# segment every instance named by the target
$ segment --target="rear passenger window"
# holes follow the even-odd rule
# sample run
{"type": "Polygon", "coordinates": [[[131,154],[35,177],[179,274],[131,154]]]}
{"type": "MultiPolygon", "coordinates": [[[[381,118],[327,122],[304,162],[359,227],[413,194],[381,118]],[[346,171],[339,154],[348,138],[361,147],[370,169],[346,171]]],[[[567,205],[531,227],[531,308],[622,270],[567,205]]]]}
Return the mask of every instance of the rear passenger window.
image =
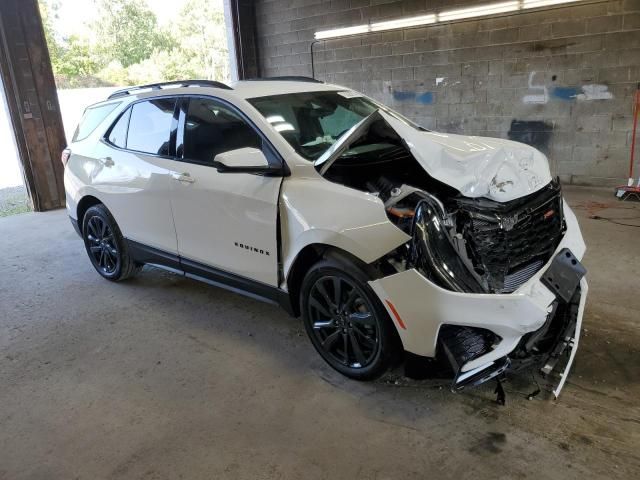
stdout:
{"type": "Polygon", "coordinates": [[[90,107],[86,109],[80,122],[76,129],[72,140],[73,142],[82,140],[89,136],[97,127],[120,103],[119,102],[93,107],[90,107]]]}
{"type": "Polygon", "coordinates": [[[128,149],[151,154],[162,155],[169,155],[170,133],[175,104],[175,98],[169,99],[159,99],[137,103],[132,106],[126,145],[128,149]]]}
{"type": "Polygon", "coordinates": [[[215,100],[192,98],[189,103],[184,130],[184,160],[192,160],[201,163],[212,164],[214,159],[217,154],[246,147],[261,148],[262,144],[261,138],[252,127],[230,108],[215,100]]]}
{"type": "Polygon", "coordinates": [[[129,122],[129,118],[131,113],[131,108],[128,108],[125,113],[121,115],[117,122],[112,126],[110,132],[108,136],[108,141],[112,144],[118,147],[122,148],[126,148],[127,131],[129,122]]]}

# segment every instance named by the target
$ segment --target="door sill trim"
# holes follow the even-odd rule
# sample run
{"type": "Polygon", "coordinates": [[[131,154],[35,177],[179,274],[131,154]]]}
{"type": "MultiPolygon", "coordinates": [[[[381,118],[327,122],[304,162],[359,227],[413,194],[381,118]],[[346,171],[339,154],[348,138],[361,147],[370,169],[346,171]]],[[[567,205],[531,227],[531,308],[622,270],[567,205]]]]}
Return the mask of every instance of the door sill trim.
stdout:
{"type": "Polygon", "coordinates": [[[129,250],[134,260],[141,263],[150,264],[214,286],[220,287],[255,299],[280,306],[291,315],[295,316],[289,294],[282,289],[223,270],[181,257],[175,254],[158,249],[126,238],[129,250]]]}

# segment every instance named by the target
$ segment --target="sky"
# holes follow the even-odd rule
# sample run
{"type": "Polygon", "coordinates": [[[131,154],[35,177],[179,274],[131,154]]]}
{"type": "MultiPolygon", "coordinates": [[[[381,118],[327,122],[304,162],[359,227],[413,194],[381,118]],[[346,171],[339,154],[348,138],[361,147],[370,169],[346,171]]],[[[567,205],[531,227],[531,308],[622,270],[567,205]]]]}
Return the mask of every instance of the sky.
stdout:
{"type": "MultiPolygon", "coordinates": [[[[95,0],[59,0],[60,7],[59,12],[59,17],[56,22],[55,30],[66,37],[74,33],[83,33],[88,23],[95,18],[96,13],[95,0]]],[[[147,0],[148,5],[157,17],[160,24],[167,24],[176,16],[183,6],[186,0],[147,0]]],[[[209,0],[221,9],[223,8],[223,0],[209,0]]]]}

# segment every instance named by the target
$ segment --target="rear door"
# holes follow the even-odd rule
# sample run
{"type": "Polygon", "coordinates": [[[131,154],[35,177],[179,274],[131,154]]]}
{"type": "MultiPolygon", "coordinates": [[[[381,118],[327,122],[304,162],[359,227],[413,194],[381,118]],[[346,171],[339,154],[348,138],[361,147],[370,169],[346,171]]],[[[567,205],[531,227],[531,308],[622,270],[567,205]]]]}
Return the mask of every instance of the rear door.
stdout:
{"type": "Polygon", "coordinates": [[[158,98],[137,102],[128,107],[108,131],[102,144],[101,169],[94,179],[94,183],[101,191],[101,195],[117,221],[124,236],[133,241],[177,255],[177,242],[170,201],[170,191],[175,165],[175,134],[177,127],[176,97],[158,98]]]}
{"type": "Polygon", "coordinates": [[[274,149],[244,116],[234,107],[223,101],[207,97],[185,97],[181,108],[177,139],[177,156],[182,159],[182,167],[172,184],[172,203],[180,256],[185,270],[203,265],[273,286],[278,286],[277,214],[281,177],[271,177],[248,173],[219,173],[212,163],[217,154],[242,148],[259,148],[271,162],[278,162],[274,149]]]}

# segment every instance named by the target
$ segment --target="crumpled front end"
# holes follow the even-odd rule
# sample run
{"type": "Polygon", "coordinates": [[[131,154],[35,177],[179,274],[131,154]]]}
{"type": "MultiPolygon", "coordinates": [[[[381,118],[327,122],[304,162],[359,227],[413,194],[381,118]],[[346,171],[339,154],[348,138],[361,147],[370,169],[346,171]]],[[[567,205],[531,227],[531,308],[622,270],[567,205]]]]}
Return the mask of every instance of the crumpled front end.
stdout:
{"type": "Polygon", "coordinates": [[[569,360],[560,376],[561,380],[554,393],[558,394],[575,355],[588,287],[580,261],[586,249],[575,215],[563,200],[558,185],[551,183],[544,189],[532,195],[507,204],[461,198],[444,206],[431,197],[417,203],[415,210],[411,244],[408,248],[406,269],[371,282],[372,287],[380,297],[394,320],[406,351],[429,357],[443,355],[450,361],[455,373],[453,389],[457,390],[484,382],[508,370],[538,363],[547,375],[554,369],[561,355],[568,354],[569,360]]]}

